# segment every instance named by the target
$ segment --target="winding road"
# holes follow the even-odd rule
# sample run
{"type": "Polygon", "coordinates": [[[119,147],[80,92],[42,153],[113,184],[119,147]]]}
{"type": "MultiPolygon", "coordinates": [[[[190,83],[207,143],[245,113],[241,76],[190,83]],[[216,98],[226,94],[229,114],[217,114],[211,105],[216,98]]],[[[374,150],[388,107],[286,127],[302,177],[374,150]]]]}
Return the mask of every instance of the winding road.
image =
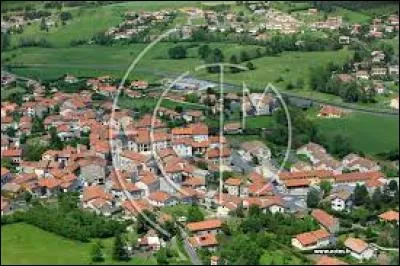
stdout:
{"type": "MultiPolygon", "coordinates": [[[[398,116],[400,111],[396,110],[384,109],[368,108],[353,104],[340,103],[323,100],[312,97],[303,96],[285,91],[278,91],[283,95],[288,97],[289,99],[310,101],[312,105],[330,104],[328,105],[339,107],[345,110],[362,112],[366,113],[394,116],[398,116]]],[[[107,65],[91,65],[69,64],[27,64],[19,65],[11,64],[7,64],[3,67],[14,68],[73,68],[105,70],[118,70],[122,71],[127,69],[129,67],[121,64],[115,65],[116,64],[107,65]]],[[[159,76],[164,78],[167,77],[171,79],[176,79],[179,75],[170,72],[162,71],[155,69],[151,69],[140,67],[134,70],[139,73],[145,73],[154,75],[159,76]]],[[[225,82],[223,83],[225,91],[241,91],[242,87],[236,84],[225,82]]],[[[205,81],[215,83],[217,81],[202,78],[202,79],[196,78],[198,77],[188,75],[188,77],[201,81],[205,81]]],[[[18,79],[23,80],[29,80],[29,78],[17,76],[18,79]]]]}

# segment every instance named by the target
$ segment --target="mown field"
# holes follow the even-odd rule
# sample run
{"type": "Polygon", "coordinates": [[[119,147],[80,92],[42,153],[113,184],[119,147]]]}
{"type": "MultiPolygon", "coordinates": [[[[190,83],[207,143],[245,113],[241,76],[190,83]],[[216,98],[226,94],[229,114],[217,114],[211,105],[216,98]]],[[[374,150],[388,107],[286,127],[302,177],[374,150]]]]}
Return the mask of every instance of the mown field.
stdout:
{"type": "MultiPolygon", "coordinates": [[[[1,228],[1,264],[43,264],[58,265],[67,264],[71,265],[84,264],[90,264],[91,260],[90,255],[91,247],[91,243],[83,243],[63,238],[30,225],[21,223],[3,226],[1,228]]],[[[105,247],[106,260],[103,264],[147,265],[156,264],[155,258],[135,257],[128,262],[116,262],[111,259],[112,255],[113,238],[101,240],[105,247]]]]}
{"type": "Polygon", "coordinates": [[[342,134],[348,136],[350,139],[351,143],[355,149],[360,150],[367,154],[374,155],[381,152],[392,150],[399,147],[399,120],[398,116],[391,116],[377,115],[357,112],[349,113],[346,117],[339,119],[332,119],[314,118],[319,130],[329,137],[333,137],[337,134],[342,134]]]}
{"type": "MultiPolygon", "coordinates": [[[[378,153],[389,151],[399,147],[399,121],[398,116],[392,116],[369,114],[370,113],[353,112],[340,119],[332,119],[320,118],[316,116],[318,110],[310,109],[308,116],[310,119],[314,120],[319,131],[324,134],[327,138],[333,138],[335,135],[340,134],[349,137],[351,143],[355,149],[372,156],[378,153]]],[[[248,118],[247,123],[247,128],[267,128],[274,123],[272,116],[260,116],[256,117],[248,118]]],[[[262,140],[258,135],[250,135],[248,136],[228,136],[229,139],[235,139],[240,142],[256,139],[258,140],[262,140]]]]}

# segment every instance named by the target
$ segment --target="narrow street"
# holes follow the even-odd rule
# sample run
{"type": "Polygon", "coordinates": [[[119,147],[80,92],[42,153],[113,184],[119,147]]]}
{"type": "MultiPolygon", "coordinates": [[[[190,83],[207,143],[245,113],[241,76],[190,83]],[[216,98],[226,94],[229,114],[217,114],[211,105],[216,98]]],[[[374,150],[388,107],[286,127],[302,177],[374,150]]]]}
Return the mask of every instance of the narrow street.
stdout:
{"type": "Polygon", "coordinates": [[[193,249],[188,240],[188,236],[184,229],[182,228],[178,225],[180,231],[182,236],[185,250],[187,253],[193,265],[202,265],[202,263],[195,250],[193,249]]]}

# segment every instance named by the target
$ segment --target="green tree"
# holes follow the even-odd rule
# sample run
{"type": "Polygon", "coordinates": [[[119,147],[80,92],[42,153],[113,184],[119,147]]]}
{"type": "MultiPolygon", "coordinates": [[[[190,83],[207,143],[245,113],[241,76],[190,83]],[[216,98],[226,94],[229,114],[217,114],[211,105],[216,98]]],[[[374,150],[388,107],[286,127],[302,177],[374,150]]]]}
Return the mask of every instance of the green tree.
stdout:
{"type": "Polygon", "coordinates": [[[320,187],[323,192],[324,197],[326,197],[330,192],[332,188],[332,186],[331,182],[325,180],[321,182],[319,186],[320,186],[320,187]]]}
{"type": "Polygon", "coordinates": [[[32,196],[31,192],[27,191],[26,190],[23,194],[23,196],[24,200],[28,203],[31,202],[32,198],[32,196]]]}
{"type": "Polygon", "coordinates": [[[353,201],[356,206],[360,206],[367,203],[369,200],[368,190],[367,189],[365,185],[363,185],[357,184],[355,188],[352,197],[353,195],[353,201]]]}
{"type": "Polygon", "coordinates": [[[369,204],[371,209],[376,210],[380,210],[382,203],[382,195],[381,188],[377,187],[376,189],[375,187],[374,193],[372,195],[370,204],[369,204]]]}
{"type": "Polygon", "coordinates": [[[33,119],[31,131],[33,133],[43,133],[45,131],[45,127],[44,126],[43,121],[42,119],[38,117],[34,117],[33,119]]]}
{"type": "MultiPolygon", "coordinates": [[[[223,63],[224,61],[224,56],[222,50],[218,48],[214,48],[207,58],[205,58],[206,63],[208,64],[212,64],[223,63]]],[[[207,69],[209,73],[219,73],[220,71],[220,66],[216,65],[217,66],[209,66],[207,69]]]]}
{"type": "Polygon", "coordinates": [[[6,132],[7,136],[11,137],[11,138],[15,137],[16,131],[17,130],[13,127],[7,127],[6,132]]]}
{"type": "Polygon", "coordinates": [[[211,51],[210,47],[209,46],[205,44],[205,45],[200,46],[198,49],[198,53],[201,59],[205,59],[210,55],[211,51]]]}
{"type": "Polygon", "coordinates": [[[67,20],[71,20],[72,18],[72,14],[70,12],[64,11],[60,13],[60,19],[64,24],[67,20]]]}
{"type": "Polygon", "coordinates": [[[125,261],[129,260],[129,256],[126,249],[125,250],[124,240],[121,234],[118,234],[115,238],[114,242],[113,251],[113,259],[119,261],[125,261]]]}
{"type": "Polygon", "coordinates": [[[250,60],[250,58],[247,52],[245,51],[241,51],[240,56],[240,61],[243,62],[250,60]]]}
{"type": "Polygon", "coordinates": [[[58,135],[57,131],[55,127],[51,127],[49,130],[50,136],[50,147],[51,149],[62,150],[64,147],[64,145],[62,141],[58,135]]]}
{"type": "Polygon", "coordinates": [[[183,111],[183,107],[181,105],[177,105],[175,108],[175,111],[179,113],[182,113],[183,111]]]}
{"type": "Polygon", "coordinates": [[[340,134],[338,134],[334,136],[332,140],[328,146],[328,151],[331,153],[340,157],[343,157],[348,154],[351,153],[352,149],[352,146],[349,138],[344,136],[340,134]]]}
{"type": "Polygon", "coordinates": [[[318,190],[314,188],[310,188],[307,194],[307,198],[306,200],[308,208],[317,208],[319,204],[320,198],[319,192],[318,190]]]}
{"type": "Polygon", "coordinates": [[[103,248],[103,246],[100,241],[95,241],[97,242],[93,243],[91,253],[91,258],[92,262],[103,262],[105,260],[102,248],[103,248]]]}
{"type": "Polygon", "coordinates": [[[43,30],[41,31],[46,30],[47,30],[46,22],[44,17],[42,17],[41,20],[40,26],[40,30],[43,30]]]}
{"type": "Polygon", "coordinates": [[[179,46],[172,47],[168,50],[168,54],[170,58],[175,59],[181,59],[186,58],[186,49],[181,45],[177,45],[179,46]]]}
{"type": "Polygon", "coordinates": [[[250,70],[254,70],[255,68],[254,64],[250,61],[246,63],[246,67],[250,70]]]}
{"type": "MultiPolygon", "coordinates": [[[[238,64],[238,60],[236,55],[232,55],[230,58],[229,63],[230,61],[230,64],[236,65],[238,64]]],[[[230,72],[233,73],[237,73],[241,70],[239,68],[235,67],[230,67],[230,72]]]]}
{"type": "Polygon", "coordinates": [[[204,220],[204,215],[201,211],[198,205],[193,205],[188,209],[187,218],[188,222],[195,222],[204,220]]]}
{"type": "Polygon", "coordinates": [[[32,161],[37,161],[41,160],[42,155],[46,150],[47,148],[48,147],[42,144],[41,144],[39,140],[35,141],[32,141],[34,142],[27,144],[23,152],[24,152],[23,156],[25,160],[32,161]]]}

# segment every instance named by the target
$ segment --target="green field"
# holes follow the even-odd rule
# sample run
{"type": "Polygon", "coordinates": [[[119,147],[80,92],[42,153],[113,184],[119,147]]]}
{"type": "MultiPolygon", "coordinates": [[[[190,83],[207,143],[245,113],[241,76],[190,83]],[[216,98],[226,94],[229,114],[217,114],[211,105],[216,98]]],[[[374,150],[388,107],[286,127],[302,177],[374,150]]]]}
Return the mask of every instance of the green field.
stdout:
{"type": "Polygon", "coordinates": [[[53,12],[53,20],[58,23],[58,27],[52,27],[48,32],[40,30],[40,21],[35,22],[24,28],[24,33],[13,35],[11,44],[14,45],[18,44],[20,38],[34,38],[39,39],[43,37],[47,39],[54,47],[67,47],[72,40],[89,40],[95,33],[104,31],[112,27],[116,26],[123,21],[123,14],[127,11],[140,11],[144,10],[149,11],[153,11],[168,8],[179,8],[183,6],[195,6],[199,5],[199,2],[184,1],[180,2],[168,1],[162,1],[140,2],[134,1],[136,2],[128,2],[96,7],[77,7],[69,9],[73,17],[72,21],[67,21],[67,25],[62,26],[58,18],[58,13],[53,12]]]}
{"type": "Polygon", "coordinates": [[[332,137],[337,134],[347,135],[350,139],[351,143],[355,149],[360,150],[367,154],[374,154],[391,150],[399,147],[399,120],[398,116],[393,116],[377,115],[364,113],[354,112],[343,118],[339,119],[333,119],[315,118],[318,128],[329,137],[332,137]]]}
{"type": "MultiPolygon", "coordinates": [[[[90,255],[91,247],[91,243],[83,243],[66,239],[56,235],[27,224],[14,224],[1,226],[1,264],[48,264],[52,265],[57,264],[89,264],[91,261],[90,255]]],[[[105,264],[123,264],[127,265],[132,264],[137,265],[156,264],[155,258],[135,257],[130,261],[124,263],[116,262],[111,259],[113,238],[101,240],[105,247],[106,259],[105,264]]]]}
{"type": "MultiPolygon", "coordinates": [[[[30,76],[43,79],[56,78],[68,73],[79,76],[91,76],[101,73],[108,73],[120,77],[125,72],[134,59],[144,48],[146,44],[134,44],[130,45],[106,47],[102,46],[84,46],[69,48],[25,48],[3,53],[3,58],[8,60],[5,64],[13,66],[12,70],[22,76],[30,76]]],[[[317,98],[340,101],[339,97],[311,91],[307,89],[308,72],[311,65],[324,65],[330,62],[340,63],[345,61],[351,56],[352,52],[344,49],[339,51],[307,52],[284,52],[280,56],[264,57],[252,60],[257,69],[233,74],[228,72],[224,75],[225,81],[241,85],[244,80],[249,87],[256,87],[262,90],[269,82],[284,90],[289,82],[295,83],[298,79],[303,79],[305,83],[305,88],[296,89],[292,92],[317,98]]],[[[168,43],[159,43],[138,63],[130,78],[144,77],[167,76],[171,74],[178,75],[188,71],[198,77],[217,81],[219,77],[215,74],[210,74],[203,70],[195,71],[196,66],[204,64],[197,56],[197,46],[188,49],[188,58],[180,60],[172,60],[167,57],[168,48],[176,44],[168,43]]],[[[242,45],[227,43],[212,43],[208,44],[213,48],[217,47],[223,50],[227,62],[232,54],[239,55],[241,51],[252,51],[259,46],[251,45],[242,45]]]]}
{"type": "Polygon", "coordinates": [[[348,9],[337,7],[335,11],[331,13],[327,14],[330,16],[342,16],[343,20],[348,22],[352,24],[357,23],[363,24],[364,23],[368,23],[371,19],[371,17],[367,15],[360,12],[354,11],[348,9]]]}

